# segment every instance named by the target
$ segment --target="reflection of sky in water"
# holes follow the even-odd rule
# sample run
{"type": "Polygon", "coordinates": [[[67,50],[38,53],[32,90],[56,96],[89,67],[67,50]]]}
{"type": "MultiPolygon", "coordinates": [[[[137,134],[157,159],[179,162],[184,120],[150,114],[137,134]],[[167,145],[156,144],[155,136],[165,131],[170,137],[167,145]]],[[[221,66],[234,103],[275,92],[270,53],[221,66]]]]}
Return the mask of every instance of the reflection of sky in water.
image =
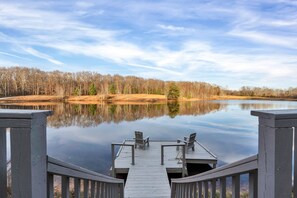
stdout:
{"type": "Polygon", "coordinates": [[[186,136],[193,131],[197,132],[197,139],[219,157],[219,165],[233,162],[257,153],[258,129],[258,122],[256,117],[250,115],[250,109],[274,109],[297,108],[297,102],[273,101],[215,101],[212,103],[220,103],[228,105],[221,110],[198,116],[178,115],[174,118],[167,116],[163,116],[155,118],[148,118],[132,121],[122,121],[117,124],[113,123],[103,123],[97,126],[81,128],[76,126],[66,127],[62,127],[58,129],[52,128],[48,128],[48,154],[59,159],[103,173],[107,173],[111,163],[111,156],[110,144],[113,142],[121,142],[125,139],[132,139],[136,130],[142,131],[152,139],[159,140],[174,140],[186,136]]]}

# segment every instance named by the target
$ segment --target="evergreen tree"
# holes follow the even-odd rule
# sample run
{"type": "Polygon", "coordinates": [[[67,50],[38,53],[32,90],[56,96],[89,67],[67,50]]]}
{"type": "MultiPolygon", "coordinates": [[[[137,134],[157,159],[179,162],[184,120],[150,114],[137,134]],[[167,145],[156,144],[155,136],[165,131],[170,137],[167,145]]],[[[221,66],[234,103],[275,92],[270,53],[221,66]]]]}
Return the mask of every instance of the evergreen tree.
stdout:
{"type": "Polygon", "coordinates": [[[90,86],[89,91],[89,95],[96,95],[97,93],[96,88],[94,84],[94,83],[90,86]]]}
{"type": "Polygon", "coordinates": [[[109,87],[109,93],[112,94],[116,94],[116,88],[114,84],[112,83],[109,87]]]}
{"type": "Polygon", "coordinates": [[[168,94],[167,95],[167,99],[170,100],[176,100],[178,99],[180,95],[180,91],[178,87],[175,83],[171,83],[169,86],[168,94]]]}

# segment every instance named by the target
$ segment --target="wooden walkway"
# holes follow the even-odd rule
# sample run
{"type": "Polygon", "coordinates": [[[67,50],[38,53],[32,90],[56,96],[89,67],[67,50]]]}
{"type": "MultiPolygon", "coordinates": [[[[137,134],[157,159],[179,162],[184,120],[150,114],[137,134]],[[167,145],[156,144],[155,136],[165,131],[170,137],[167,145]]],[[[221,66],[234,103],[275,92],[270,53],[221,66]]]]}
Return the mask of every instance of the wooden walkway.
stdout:
{"type": "MultiPolygon", "coordinates": [[[[135,165],[131,165],[131,160],[132,156],[131,147],[121,147],[117,155],[115,162],[115,169],[116,173],[128,173],[128,175],[125,187],[125,197],[129,198],[152,197],[150,198],[157,197],[159,198],[164,197],[170,197],[170,187],[167,173],[182,173],[182,165],[181,161],[175,157],[181,156],[181,148],[177,150],[177,147],[166,147],[164,150],[164,165],[161,165],[161,145],[164,144],[177,143],[174,141],[150,141],[150,146],[143,149],[139,148],[135,149],[135,165]]],[[[217,160],[215,156],[214,156],[201,145],[196,143],[195,147],[195,151],[189,150],[186,154],[186,161],[188,160],[192,163],[203,163],[201,164],[209,163],[216,164],[217,160]]],[[[125,144],[132,144],[135,142],[126,140],[125,144]]]]}

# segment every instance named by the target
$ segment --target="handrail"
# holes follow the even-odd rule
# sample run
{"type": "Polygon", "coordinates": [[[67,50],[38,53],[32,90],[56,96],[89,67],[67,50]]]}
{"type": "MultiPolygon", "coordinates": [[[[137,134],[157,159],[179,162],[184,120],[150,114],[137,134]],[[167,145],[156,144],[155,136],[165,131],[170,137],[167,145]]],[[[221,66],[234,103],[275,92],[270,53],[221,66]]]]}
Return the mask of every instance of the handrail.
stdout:
{"type": "Polygon", "coordinates": [[[74,189],[75,197],[79,197],[81,189],[80,185],[82,179],[84,182],[84,197],[88,197],[90,192],[92,197],[94,197],[96,193],[98,197],[99,196],[117,198],[124,198],[124,180],[111,177],[77,166],[72,164],[66,163],[48,156],[47,159],[48,186],[48,198],[54,198],[54,175],[62,176],[62,196],[68,197],[69,193],[69,182],[70,184],[69,178],[74,178],[74,189]],[[89,190],[89,182],[91,182],[91,190],[89,190]]]}
{"type": "Polygon", "coordinates": [[[164,165],[164,147],[180,146],[182,146],[182,177],[186,176],[185,175],[185,144],[183,143],[176,143],[174,144],[162,144],[161,147],[161,165],[164,165]]]}
{"type": "Polygon", "coordinates": [[[258,167],[258,155],[255,155],[244,159],[218,168],[192,176],[184,178],[176,179],[172,179],[172,183],[186,183],[197,182],[201,181],[210,180],[222,177],[232,176],[233,175],[246,173],[257,169],[258,167]]]}
{"type": "Polygon", "coordinates": [[[48,165],[47,169],[48,173],[52,173],[56,175],[66,176],[73,177],[78,177],[78,176],[82,179],[87,179],[105,182],[112,183],[123,183],[123,180],[114,178],[83,168],[72,164],[66,163],[64,162],[48,156],[47,158],[48,164],[48,165]]]}
{"type": "Polygon", "coordinates": [[[209,189],[210,191],[210,197],[216,197],[216,190],[217,180],[220,184],[220,197],[226,197],[226,178],[231,176],[232,180],[232,197],[240,197],[240,175],[248,173],[249,175],[249,197],[257,197],[257,183],[258,161],[258,155],[255,155],[231,164],[220,167],[203,173],[188,177],[184,178],[176,179],[172,179],[171,184],[171,198],[183,198],[198,197],[200,198],[205,197],[209,197],[209,189]],[[210,184],[210,190],[209,187],[209,182],[210,184]]]}
{"type": "Polygon", "coordinates": [[[117,146],[122,146],[120,147],[126,146],[130,146],[132,151],[132,160],[131,165],[135,165],[135,145],[133,144],[117,143],[112,143],[111,146],[112,163],[112,176],[115,177],[115,156],[114,147],[117,146]]]}
{"type": "Polygon", "coordinates": [[[218,157],[214,154],[207,148],[202,144],[196,140],[194,141],[198,144],[204,149],[212,156],[215,158],[216,158],[218,157]]]}

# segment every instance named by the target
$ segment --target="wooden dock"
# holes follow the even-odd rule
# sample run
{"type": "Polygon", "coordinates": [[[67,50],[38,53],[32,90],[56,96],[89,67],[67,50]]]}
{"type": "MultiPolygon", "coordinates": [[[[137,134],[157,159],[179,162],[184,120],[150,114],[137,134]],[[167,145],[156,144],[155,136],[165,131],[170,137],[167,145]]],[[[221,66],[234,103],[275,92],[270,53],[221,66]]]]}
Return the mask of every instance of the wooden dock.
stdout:
{"type": "MultiPolygon", "coordinates": [[[[135,165],[131,165],[132,149],[127,146],[121,146],[119,151],[115,160],[115,174],[128,174],[125,187],[125,197],[170,197],[170,186],[167,173],[182,173],[182,148],[176,146],[164,147],[164,165],[161,165],[161,145],[165,145],[176,144],[176,141],[150,141],[150,146],[144,149],[140,148],[135,149],[135,165]]],[[[196,142],[195,145],[195,151],[188,149],[185,156],[186,163],[207,164],[212,164],[214,167],[217,162],[217,158],[200,143],[196,142]]],[[[123,144],[134,144],[134,141],[126,140],[123,144]]]]}

